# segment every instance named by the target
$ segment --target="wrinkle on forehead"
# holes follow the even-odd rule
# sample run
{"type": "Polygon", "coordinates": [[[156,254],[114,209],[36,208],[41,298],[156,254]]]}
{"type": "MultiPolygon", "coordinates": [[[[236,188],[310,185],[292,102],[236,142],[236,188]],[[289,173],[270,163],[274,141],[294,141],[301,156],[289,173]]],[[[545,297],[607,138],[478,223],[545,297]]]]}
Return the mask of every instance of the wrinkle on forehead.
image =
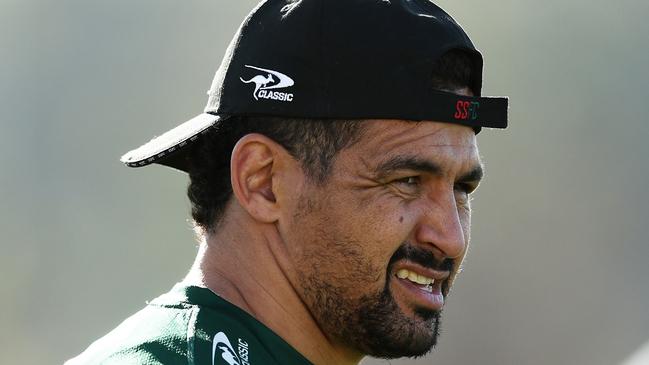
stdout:
{"type": "Polygon", "coordinates": [[[418,149],[430,147],[456,147],[473,149],[477,149],[474,132],[468,127],[438,122],[430,122],[426,121],[418,122],[391,120],[376,120],[369,123],[369,127],[365,134],[367,138],[364,143],[368,147],[373,150],[382,152],[382,154],[389,153],[395,150],[402,150],[405,146],[416,145],[418,149]]]}
{"type": "Polygon", "coordinates": [[[341,151],[335,163],[340,170],[337,179],[340,183],[353,188],[363,188],[381,184],[382,173],[378,171],[379,166],[389,160],[400,156],[404,158],[415,158],[440,166],[440,176],[445,176],[449,178],[464,175],[481,164],[474,132],[468,127],[436,122],[416,122],[393,120],[369,120],[361,139],[348,149],[341,151]]]}

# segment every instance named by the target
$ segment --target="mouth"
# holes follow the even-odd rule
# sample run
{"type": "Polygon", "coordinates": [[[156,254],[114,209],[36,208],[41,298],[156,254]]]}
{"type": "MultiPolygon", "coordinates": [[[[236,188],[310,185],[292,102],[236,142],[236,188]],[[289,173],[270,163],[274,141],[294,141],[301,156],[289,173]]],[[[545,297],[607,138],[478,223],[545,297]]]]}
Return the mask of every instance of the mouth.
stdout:
{"type": "Polygon", "coordinates": [[[441,310],[444,304],[444,300],[443,285],[449,276],[449,272],[442,272],[428,269],[416,264],[406,262],[395,268],[393,276],[396,284],[394,289],[398,292],[400,297],[406,300],[411,306],[436,311],[441,310]]]}

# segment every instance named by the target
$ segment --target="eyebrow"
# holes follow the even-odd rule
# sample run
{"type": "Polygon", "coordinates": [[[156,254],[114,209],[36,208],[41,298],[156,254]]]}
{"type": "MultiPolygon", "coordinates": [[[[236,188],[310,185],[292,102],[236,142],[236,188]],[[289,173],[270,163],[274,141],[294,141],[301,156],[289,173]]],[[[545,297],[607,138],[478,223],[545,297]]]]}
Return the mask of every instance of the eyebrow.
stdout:
{"type": "MultiPolygon", "coordinates": [[[[396,171],[405,170],[420,171],[439,176],[443,175],[443,170],[440,165],[432,161],[413,156],[395,156],[379,164],[375,171],[381,174],[388,174],[396,171]]],[[[468,172],[462,175],[458,179],[459,182],[476,182],[481,180],[485,174],[481,164],[478,164],[468,172]]]]}
{"type": "Polygon", "coordinates": [[[442,175],[442,169],[438,164],[431,161],[412,156],[395,156],[379,164],[375,171],[384,174],[390,173],[401,170],[409,170],[427,172],[434,175],[442,175]]]}

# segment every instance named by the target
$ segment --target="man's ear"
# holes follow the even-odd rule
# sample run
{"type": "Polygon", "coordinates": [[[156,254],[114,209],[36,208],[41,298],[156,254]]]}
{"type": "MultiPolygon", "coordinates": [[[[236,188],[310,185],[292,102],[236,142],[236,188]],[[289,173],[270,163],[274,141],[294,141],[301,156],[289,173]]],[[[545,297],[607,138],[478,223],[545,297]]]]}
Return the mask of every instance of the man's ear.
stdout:
{"type": "Polygon", "coordinates": [[[278,168],[285,165],[283,160],[291,157],[283,147],[264,135],[253,133],[242,137],[235,146],[232,153],[230,167],[232,188],[239,205],[251,215],[256,220],[267,223],[275,222],[280,217],[279,204],[276,197],[273,184],[277,183],[275,177],[278,168]]]}

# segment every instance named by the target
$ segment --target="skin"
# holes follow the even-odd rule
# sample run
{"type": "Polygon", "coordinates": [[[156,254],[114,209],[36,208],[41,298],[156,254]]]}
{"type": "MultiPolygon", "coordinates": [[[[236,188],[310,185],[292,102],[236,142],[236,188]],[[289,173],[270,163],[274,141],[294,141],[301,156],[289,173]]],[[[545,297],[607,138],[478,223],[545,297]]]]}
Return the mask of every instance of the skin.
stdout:
{"type": "Polygon", "coordinates": [[[231,167],[234,198],[229,203],[223,219],[214,234],[206,236],[193,266],[185,280],[189,284],[204,286],[253,315],[315,364],[357,364],[367,354],[378,355],[367,339],[372,337],[359,315],[362,306],[385,293],[387,302],[384,322],[397,326],[385,331],[398,343],[410,344],[414,340],[427,348],[433,345],[432,329],[437,326],[439,309],[422,300],[395,273],[401,268],[429,274],[433,270],[446,297],[468,249],[471,216],[469,193],[476,188],[481,177],[481,165],[474,131],[467,127],[445,123],[389,120],[371,120],[360,140],[337,155],[327,181],[322,185],[311,184],[298,163],[282,147],[263,135],[251,134],[241,139],[233,151],[231,167]],[[395,261],[395,252],[404,247],[428,254],[430,264],[403,258],[395,261]]]}

